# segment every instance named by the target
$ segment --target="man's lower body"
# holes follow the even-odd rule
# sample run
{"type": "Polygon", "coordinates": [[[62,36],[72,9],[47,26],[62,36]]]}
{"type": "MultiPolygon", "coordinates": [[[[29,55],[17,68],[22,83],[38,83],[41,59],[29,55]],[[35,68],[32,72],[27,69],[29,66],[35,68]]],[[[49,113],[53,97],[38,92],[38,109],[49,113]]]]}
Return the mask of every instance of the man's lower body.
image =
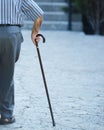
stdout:
{"type": "Polygon", "coordinates": [[[0,25],[0,113],[1,117],[0,120],[0,124],[4,124],[13,123],[15,120],[13,116],[14,102],[14,79],[13,81],[14,74],[15,62],[18,60],[21,46],[21,42],[23,42],[23,38],[19,27],[17,26],[7,26],[1,27],[0,25]]]}

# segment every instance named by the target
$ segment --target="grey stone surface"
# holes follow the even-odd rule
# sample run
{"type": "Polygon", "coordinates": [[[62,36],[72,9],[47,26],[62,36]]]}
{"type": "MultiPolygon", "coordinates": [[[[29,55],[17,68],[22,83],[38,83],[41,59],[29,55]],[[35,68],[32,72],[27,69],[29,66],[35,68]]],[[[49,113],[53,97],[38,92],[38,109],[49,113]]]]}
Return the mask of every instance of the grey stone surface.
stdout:
{"type": "Polygon", "coordinates": [[[59,31],[42,31],[42,32],[46,38],[46,44],[41,43],[39,44],[47,81],[50,96],[56,123],[56,127],[54,128],[52,127],[50,115],[41,74],[37,55],[36,50],[30,39],[31,32],[23,29],[24,42],[22,46],[20,58],[16,65],[15,76],[15,112],[14,112],[16,119],[16,123],[10,125],[4,126],[0,126],[0,130],[104,130],[104,37],[95,35],[91,36],[89,35],[85,35],[81,32],[79,33],[75,32],[59,31]]]}

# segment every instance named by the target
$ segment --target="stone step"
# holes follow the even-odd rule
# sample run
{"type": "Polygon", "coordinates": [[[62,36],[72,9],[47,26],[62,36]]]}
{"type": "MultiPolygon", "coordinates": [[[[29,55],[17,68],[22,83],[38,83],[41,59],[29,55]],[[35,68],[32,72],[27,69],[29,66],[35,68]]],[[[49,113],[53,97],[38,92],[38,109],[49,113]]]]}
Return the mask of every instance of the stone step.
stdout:
{"type": "MultiPolygon", "coordinates": [[[[41,30],[68,30],[68,22],[62,22],[52,21],[54,22],[46,21],[48,22],[44,21],[41,27],[41,30]]],[[[82,31],[82,23],[79,21],[80,22],[76,21],[78,22],[73,21],[72,24],[72,30],[77,31],[82,31]]],[[[32,21],[26,21],[25,20],[23,29],[30,29],[28,30],[32,29],[33,23],[32,21]]]]}
{"type": "Polygon", "coordinates": [[[61,3],[55,2],[54,3],[48,2],[38,2],[38,5],[45,11],[53,11],[51,12],[55,11],[53,12],[59,11],[57,12],[62,11],[63,12],[65,7],[68,7],[68,4],[64,2],[59,2],[61,3]]]}
{"type": "MultiPolygon", "coordinates": [[[[45,12],[44,17],[44,21],[68,21],[68,14],[67,14],[63,12],[45,12]]],[[[27,20],[31,20],[26,17],[25,20],[29,21],[27,20]]]]}
{"type": "Polygon", "coordinates": [[[33,0],[38,3],[39,2],[44,2],[42,1],[47,2],[52,2],[50,3],[55,2],[66,2],[66,0],[33,0]]]}
{"type": "Polygon", "coordinates": [[[59,21],[52,21],[54,22],[49,21],[45,21],[44,23],[43,21],[43,24],[41,28],[43,30],[67,30],[68,28],[68,22],[63,21],[65,22],[59,21]]]}
{"type": "MultiPolygon", "coordinates": [[[[44,21],[41,27],[41,30],[67,30],[68,28],[68,22],[64,22],[58,21],[60,22],[56,21],[52,21],[54,22],[48,21],[44,21]]],[[[32,21],[25,21],[23,29],[32,29],[33,23],[32,21]]]]}
{"type": "Polygon", "coordinates": [[[44,20],[47,21],[68,21],[68,15],[66,13],[62,12],[54,12],[56,13],[52,12],[46,12],[44,16],[44,20]]]}
{"type": "Polygon", "coordinates": [[[72,30],[75,31],[82,31],[83,25],[82,27],[82,22],[80,21],[72,21],[72,30]]]}

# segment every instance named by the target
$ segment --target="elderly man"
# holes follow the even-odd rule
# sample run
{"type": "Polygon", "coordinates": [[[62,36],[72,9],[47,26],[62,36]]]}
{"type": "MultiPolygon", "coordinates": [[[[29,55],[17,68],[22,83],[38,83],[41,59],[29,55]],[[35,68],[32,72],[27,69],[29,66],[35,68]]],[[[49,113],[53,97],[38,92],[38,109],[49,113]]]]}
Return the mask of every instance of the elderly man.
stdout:
{"type": "Polygon", "coordinates": [[[9,124],[15,122],[15,119],[13,115],[14,103],[14,83],[13,79],[14,73],[15,62],[18,60],[21,46],[22,41],[23,43],[23,38],[21,32],[21,27],[23,24],[23,13],[34,21],[34,24],[32,30],[31,37],[34,44],[35,44],[35,39],[38,43],[39,39],[36,36],[38,33],[42,22],[43,12],[39,6],[33,1],[35,0],[0,0],[0,116],[0,124],[9,124]]]}

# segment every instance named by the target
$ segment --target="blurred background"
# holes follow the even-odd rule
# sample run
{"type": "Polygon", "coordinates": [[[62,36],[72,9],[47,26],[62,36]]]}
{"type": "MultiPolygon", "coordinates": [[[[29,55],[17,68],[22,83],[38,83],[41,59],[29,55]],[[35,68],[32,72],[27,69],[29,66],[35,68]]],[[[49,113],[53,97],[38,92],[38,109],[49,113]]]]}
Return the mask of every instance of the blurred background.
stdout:
{"type": "MultiPolygon", "coordinates": [[[[44,30],[69,30],[78,31],[82,31],[86,34],[97,34],[104,35],[104,0],[43,0],[35,0],[39,6],[43,9],[45,13],[44,17],[44,21],[42,26],[41,29],[44,30]]],[[[29,29],[31,29],[33,22],[27,18],[25,18],[25,24],[24,28],[29,29]]]]}

